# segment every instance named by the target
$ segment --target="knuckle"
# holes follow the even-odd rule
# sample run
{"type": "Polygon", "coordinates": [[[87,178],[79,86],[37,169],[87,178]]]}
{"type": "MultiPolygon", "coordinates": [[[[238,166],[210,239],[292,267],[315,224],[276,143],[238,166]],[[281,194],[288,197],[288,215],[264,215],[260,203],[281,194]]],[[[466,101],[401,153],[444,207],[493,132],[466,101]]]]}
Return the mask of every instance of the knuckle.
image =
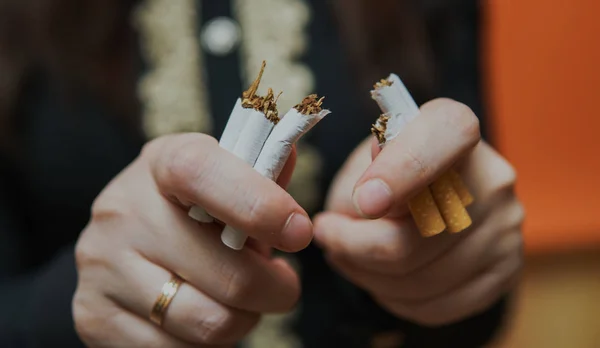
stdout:
{"type": "Polygon", "coordinates": [[[231,265],[225,264],[221,267],[221,275],[225,290],[223,294],[225,304],[226,303],[232,305],[243,303],[250,297],[252,275],[237,269],[231,265]]]}
{"type": "Polygon", "coordinates": [[[89,249],[85,244],[82,239],[80,239],[75,246],[74,254],[75,260],[75,262],[77,269],[80,269],[86,265],[91,263],[92,258],[90,253],[88,249],[89,249]]]}
{"type": "Polygon", "coordinates": [[[118,220],[114,228],[106,228],[101,224],[92,224],[86,227],[75,244],[74,253],[75,265],[79,273],[79,280],[83,279],[86,274],[86,270],[93,269],[93,270],[112,269],[116,265],[115,260],[122,256],[123,252],[127,250],[127,246],[121,237],[122,232],[128,230],[117,227],[124,223],[118,220]]]}
{"type": "Polygon", "coordinates": [[[196,339],[199,343],[210,344],[220,344],[226,341],[231,335],[236,324],[236,319],[234,314],[224,309],[220,309],[207,314],[203,314],[202,311],[197,310],[193,311],[193,316],[190,320],[192,327],[196,328],[195,332],[197,336],[196,339]]]}
{"type": "Polygon", "coordinates": [[[74,252],[75,262],[77,269],[80,270],[85,267],[97,264],[102,262],[102,257],[98,253],[94,247],[94,243],[88,242],[88,237],[84,235],[80,240],[76,243],[74,252]]]}
{"type": "Polygon", "coordinates": [[[94,314],[94,312],[87,308],[85,304],[80,299],[79,293],[76,293],[73,300],[72,311],[75,331],[82,341],[89,345],[102,340],[102,330],[99,330],[99,324],[98,320],[94,314]]]}
{"type": "Polygon", "coordinates": [[[407,148],[404,153],[405,153],[406,159],[404,163],[403,169],[407,171],[417,173],[419,178],[424,179],[424,180],[430,176],[432,172],[432,168],[426,164],[426,162],[422,160],[421,155],[411,148],[407,148]]]}
{"type": "Polygon", "coordinates": [[[524,222],[526,217],[526,212],[524,206],[520,201],[516,201],[514,204],[513,213],[513,217],[514,221],[513,224],[520,227],[524,222]]]}
{"type": "Polygon", "coordinates": [[[515,189],[517,177],[515,168],[506,160],[498,155],[494,162],[490,167],[491,172],[490,191],[491,196],[496,199],[501,199],[505,197],[514,198],[515,196],[515,189]]]}
{"type": "Polygon", "coordinates": [[[515,184],[517,179],[517,173],[515,167],[508,162],[509,161],[504,160],[505,164],[504,178],[506,182],[510,183],[511,184],[515,184]]]}
{"type": "Polygon", "coordinates": [[[200,173],[198,166],[198,157],[188,151],[182,150],[177,151],[167,159],[165,169],[165,175],[164,179],[170,186],[179,185],[186,185],[197,179],[200,173]]]}
{"type": "Polygon", "coordinates": [[[129,216],[133,216],[137,213],[134,209],[135,205],[129,203],[129,199],[124,196],[122,192],[112,191],[105,191],[98,196],[93,202],[91,208],[91,221],[98,222],[117,219],[129,216]]]}
{"type": "Polygon", "coordinates": [[[508,190],[513,191],[516,183],[517,177],[516,169],[507,161],[501,157],[501,164],[496,172],[497,181],[496,185],[499,190],[508,190]]]}
{"type": "Polygon", "coordinates": [[[258,195],[253,197],[248,197],[248,200],[243,200],[244,202],[248,202],[249,206],[239,209],[244,211],[240,215],[243,221],[244,226],[250,231],[259,229],[263,221],[265,221],[265,211],[268,211],[268,208],[266,207],[267,203],[263,197],[258,195]]]}
{"type": "Polygon", "coordinates": [[[373,260],[379,263],[390,264],[394,264],[399,262],[404,258],[401,251],[396,244],[392,243],[378,243],[371,246],[369,254],[372,255],[373,260]]]}
{"type": "Polygon", "coordinates": [[[469,140],[473,145],[479,142],[481,136],[480,133],[480,124],[479,120],[472,110],[467,105],[454,101],[445,104],[443,114],[449,124],[457,129],[461,133],[459,134],[469,140]]]}
{"type": "Polygon", "coordinates": [[[190,139],[187,137],[174,141],[163,150],[162,156],[165,164],[163,181],[164,180],[171,185],[183,186],[190,185],[197,185],[203,181],[212,166],[211,161],[214,161],[211,149],[216,145],[216,141],[211,137],[204,135],[198,135],[190,139]]]}

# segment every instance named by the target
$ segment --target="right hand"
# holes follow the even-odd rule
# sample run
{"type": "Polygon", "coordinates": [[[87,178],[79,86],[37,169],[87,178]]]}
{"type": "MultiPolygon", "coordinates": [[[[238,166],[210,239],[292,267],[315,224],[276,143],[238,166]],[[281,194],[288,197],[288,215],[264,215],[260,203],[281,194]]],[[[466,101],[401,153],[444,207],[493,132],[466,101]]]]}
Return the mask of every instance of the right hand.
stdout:
{"type": "Polygon", "coordinates": [[[108,185],[93,204],[91,221],[81,235],[75,249],[78,274],[78,284],[73,303],[73,313],[77,332],[89,347],[196,347],[233,345],[245,336],[257,323],[261,313],[285,312],[293,308],[300,295],[299,277],[283,259],[270,258],[268,250],[272,247],[289,252],[299,251],[308,245],[312,237],[312,225],[305,211],[276,183],[266,179],[240,159],[220,147],[212,137],[199,134],[170,135],[150,142],[137,159],[108,185]],[[218,220],[246,233],[257,242],[239,252],[229,249],[220,240],[220,226],[216,224],[199,224],[188,217],[187,211],[190,205],[200,205],[218,220]],[[170,280],[173,273],[185,280],[168,308],[161,327],[149,321],[149,315],[164,283],[170,280]]]}

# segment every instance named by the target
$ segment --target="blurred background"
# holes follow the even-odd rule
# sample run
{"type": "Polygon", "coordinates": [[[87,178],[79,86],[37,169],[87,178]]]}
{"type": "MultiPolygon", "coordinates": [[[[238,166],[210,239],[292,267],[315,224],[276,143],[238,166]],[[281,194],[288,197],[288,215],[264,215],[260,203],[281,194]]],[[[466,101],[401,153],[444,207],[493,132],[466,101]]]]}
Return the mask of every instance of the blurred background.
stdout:
{"type": "Polygon", "coordinates": [[[504,333],[497,343],[497,347],[600,347],[600,300],[600,186],[596,182],[600,176],[600,141],[597,133],[600,129],[597,104],[600,91],[600,24],[597,17],[600,12],[600,2],[593,0],[501,0],[487,0],[485,4],[485,29],[484,40],[488,101],[493,124],[491,136],[495,145],[516,167],[518,174],[517,189],[528,213],[524,228],[527,258],[523,280],[504,333]]]}
{"type": "MultiPolygon", "coordinates": [[[[597,105],[600,95],[600,0],[481,0],[483,31],[481,35],[483,90],[490,142],[516,167],[518,175],[517,189],[528,213],[524,227],[526,263],[522,281],[512,303],[506,326],[491,346],[495,348],[568,347],[600,347],[600,181],[600,118],[597,105]]],[[[149,1],[137,17],[136,26],[140,33],[145,58],[156,68],[138,83],[129,68],[130,61],[139,58],[126,49],[134,37],[108,36],[115,44],[107,49],[106,64],[95,65],[96,53],[86,46],[87,40],[69,41],[64,38],[76,37],[66,21],[49,35],[56,41],[38,39],[40,55],[59,73],[67,61],[53,51],[52,43],[59,43],[57,51],[92,52],[92,65],[68,67],[82,76],[95,75],[108,100],[125,105],[122,112],[135,114],[137,107],[121,101],[135,99],[127,93],[135,90],[145,107],[143,118],[144,133],[151,136],[183,130],[207,131],[223,129],[226,118],[214,123],[207,108],[208,88],[201,83],[203,59],[218,67],[239,44],[247,47],[242,72],[248,72],[244,85],[253,78],[261,60],[268,59],[270,64],[263,83],[286,92],[281,100],[282,110],[312,91],[315,79],[307,68],[293,60],[311,46],[305,39],[306,24],[311,16],[301,1],[238,0],[238,20],[243,28],[257,27],[241,36],[240,29],[231,21],[212,21],[199,39],[194,25],[209,15],[195,13],[195,0],[149,1]],[[283,10],[262,11],[275,3],[282,4],[283,10]],[[113,65],[111,59],[124,61],[123,66],[113,65]],[[199,55],[198,40],[206,53],[199,55]],[[278,37],[268,31],[279,27],[278,37]]],[[[5,67],[0,75],[0,114],[11,112],[25,61],[11,49],[24,47],[17,34],[6,30],[27,17],[12,16],[10,10],[19,15],[21,0],[0,0],[0,66],[5,67]]],[[[320,158],[317,150],[304,144],[290,191],[306,207],[316,206],[317,187],[311,184],[318,176],[320,158]]],[[[74,17],[125,22],[121,17],[129,15],[129,7],[117,13],[103,11],[106,3],[138,3],[132,0],[87,0],[88,6],[76,7],[84,1],[54,0],[72,9],[74,17]]],[[[218,92],[224,95],[221,101],[226,108],[213,113],[229,114],[231,95],[237,96],[242,84],[233,89],[227,80],[218,92]]],[[[39,11],[61,24],[63,17],[45,10],[50,1],[39,1],[39,11]]],[[[400,74],[403,78],[423,66],[415,57],[400,74]]],[[[321,34],[322,50],[330,44],[337,44],[338,39],[321,34]]],[[[39,27],[26,27],[22,33],[46,33],[33,17],[39,27]]],[[[410,50],[416,46],[410,32],[402,40],[410,50]]],[[[223,69],[219,78],[234,80],[239,77],[223,69]]],[[[367,4],[390,3],[394,0],[369,0],[367,4]]],[[[262,332],[270,343],[273,331],[262,332]]],[[[427,4],[451,2],[428,0],[427,4]]],[[[322,19],[317,11],[311,19],[322,19]]],[[[324,70],[320,60],[312,61],[324,70]]],[[[377,34],[381,28],[371,24],[377,34]]],[[[453,0],[460,5],[469,1],[453,0]]],[[[337,0],[338,5],[351,3],[337,0]]],[[[318,37],[319,30],[309,33],[318,37]]],[[[375,81],[370,75],[364,80],[375,81]]],[[[87,218],[87,206],[82,217],[87,218]]],[[[82,18],[76,25],[87,22],[82,18]]],[[[213,87],[220,84],[210,81],[213,87]]]]}

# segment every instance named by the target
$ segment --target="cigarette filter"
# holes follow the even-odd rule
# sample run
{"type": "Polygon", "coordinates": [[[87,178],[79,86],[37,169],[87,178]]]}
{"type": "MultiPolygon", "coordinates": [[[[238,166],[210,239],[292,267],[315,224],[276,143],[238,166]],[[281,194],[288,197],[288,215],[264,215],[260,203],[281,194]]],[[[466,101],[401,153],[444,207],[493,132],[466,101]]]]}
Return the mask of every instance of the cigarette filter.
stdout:
{"type": "Polygon", "coordinates": [[[471,225],[472,221],[455,189],[454,189],[452,180],[448,174],[444,174],[431,184],[430,188],[434,199],[444,219],[448,231],[452,233],[456,233],[465,229],[471,225]]]}
{"type": "Polygon", "coordinates": [[[442,232],[446,229],[446,225],[436,204],[431,191],[428,187],[419,193],[408,202],[408,207],[419,230],[424,237],[428,237],[436,235],[442,232]]]}

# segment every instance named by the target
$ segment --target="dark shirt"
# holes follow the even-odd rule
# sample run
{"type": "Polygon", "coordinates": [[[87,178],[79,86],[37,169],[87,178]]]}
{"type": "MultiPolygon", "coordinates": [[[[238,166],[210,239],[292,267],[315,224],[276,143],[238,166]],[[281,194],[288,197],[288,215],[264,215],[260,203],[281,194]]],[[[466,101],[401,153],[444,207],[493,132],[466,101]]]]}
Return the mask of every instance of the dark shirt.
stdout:
{"type": "MultiPolygon", "coordinates": [[[[57,81],[41,68],[27,82],[17,111],[15,128],[18,151],[9,155],[0,153],[0,292],[3,309],[0,314],[0,347],[76,347],[81,345],[75,333],[71,313],[71,301],[77,279],[72,246],[88,221],[91,202],[107,183],[137,156],[145,139],[133,132],[89,90],[80,87],[68,103],[64,102],[57,81]]],[[[311,246],[298,254],[302,269],[303,295],[300,315],[294,327],[306,347],[367,347],[375,335],[390,331],[402,332],[405,338],[403,347],[477,347],[487,341],[499,325],[504,310],[504,301],[500,301],[486,312],[473,318],[441,328],[426,328],[392,316],[374,304],[368,295],[343,279],[327,266],[318,248],[311,246]]],[[[309,30],[311,45],[303,59],[316,73],[316,93],[327,96],[327,107],[335,113],[322,121],[305,139],[320,151],[324,165],[320,177],[321,202],[334,175],[357,144],[368,135],[369,126],[376,114],[349,101],[366,92],[358,90],[336,31],[330,11],[319,8],[314,14],[309,30]],[[335,116],[344,119],[344,127],[339,127],[335,116]]],[[[478,13],[475,1],[464,1],[452,36],[431,33],[437,61],[438,90],[431,96],[415,96],[419,104],[432,97],[450,97],[468,104],[482,117],[478,64],[478,13]]],[[[210,100],[215,127],[214,135],[218,137],[225,125],[232,104],[242,90],[238,51],[220,58],[203,51],[210,100]]],[[[203,1],[202,22],[215,17],[232,15],[228,1],[203,1]]],[[[320,0],[310,0],[311,7],[323,6],[320,0]]]]}

